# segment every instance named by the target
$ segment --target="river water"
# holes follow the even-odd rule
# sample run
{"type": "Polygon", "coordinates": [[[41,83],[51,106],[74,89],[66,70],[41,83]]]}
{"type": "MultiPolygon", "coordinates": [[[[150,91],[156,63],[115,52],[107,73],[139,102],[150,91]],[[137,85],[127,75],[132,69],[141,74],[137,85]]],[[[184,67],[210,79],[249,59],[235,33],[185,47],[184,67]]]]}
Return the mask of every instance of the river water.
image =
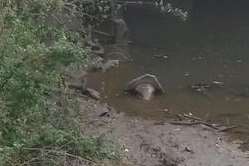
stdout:
{"type": "Polygon", "coordinates": [[[129,6],[125,16],[130,32],[130,38],[133,43],[130,46],[130,53],[133,60],[131,63],[123,64],[117,69],[111,70],[103,74],[93,74],[90,80],[91,86],[100,90],[104,95],[106,101],[118,110],[126,113],[130,115],[161,120],[180,113],[190,113],[207,120],[228,125],[236,125],[239,127],[232,131],[233,135],[244,140],[248,139],[249,131],[249,77],[248,73],[249,69],[249,10],[239,8],[235,10],[230,6],[223,10],[201,10],[194,14],[185,22],[174,16],[162,14],[156,9],[149,7],[129,6]],[[156,75],[161,82],[166,91],[165,95],[155,97],[152,101],[146,102],[124,94],[123,90],[128,81],[145,73],[150,73],[156,75]],[[224,83],[223,87],[209,88],[205,94],[194,91],[191,86],[198,83],[211,84],[215,81],[224,83]],[[169,110],[170,113],[166,113],[164,109],[169,110]]]}

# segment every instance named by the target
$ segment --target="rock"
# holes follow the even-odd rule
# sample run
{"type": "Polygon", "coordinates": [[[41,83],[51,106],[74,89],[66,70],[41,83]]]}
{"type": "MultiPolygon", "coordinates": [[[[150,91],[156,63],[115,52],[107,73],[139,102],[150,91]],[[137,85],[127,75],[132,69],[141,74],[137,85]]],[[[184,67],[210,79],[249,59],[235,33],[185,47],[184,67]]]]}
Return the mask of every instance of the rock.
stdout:
{"type": "Polygon", "coordinates": [[[97,91],[93,89],[89,88],[86,87],[86,84],[70,84],[69,83],[68,88],[77,90],[81,92],[81,93],[90,97],[96,100],[98,100],[102,97],[100,97],[100,93],[97,91]]]}
{"type": "Polygon", "coordinates": [[[93,43],[92,41],[91,49],[93,53],[97,55],[102,56],[105,54],[105,49],[104,48],[96,38],[93,43]]]}
{"type": "Polygon", "coordinates": [[[108,60],[107,62],[103,64],[102,69],[103,72],[105,72],[110,69],[114,67],[118,67],[119,65],[119,60],[108,60]]]}
{"type": "Polygon", "coordinates": [[[104,62],[103,58],[97,58],[95,59],[94,59],[90,65],[90,67],[88,67],[92,70],[90,71],[101,71],[105,72],[110,69],[114,67],[118,67],[120,63],[120,61],[118,60],[106,60],[108,61],[104,62]]]}
{"type": "Polygon", "coordinates": [[[143,100],[151,100],[155,94],[160,94],[164,93],[164,89],[162,87],[160,83],[155,75],[147,74],[145,74],[130,81],[127,86],[126,91],[137,94],[142,97],[143,100]]]}
{"type": "Polygon", "coordinates": [[[81,73],[75,73],[74,75],[72,74],[68,76],[66,77],[68,77],[66,81],[67,83],[67,85],[69,89],[73,89],[83,91],[86,89],[87,79],[87,72],[83,71],[79,72],[81,73]]]}
{"type": "Polygon", "coordinates": [[[101,57],[98,56],[91,58],[89,65],[89,67],[88,67],[90,71],[97,71],[102,70],[102,67],[104,63],[104,59],[101,57]]]}
{"type": "Polygon", "coordinates": [[[83,93],[96,100],[99,100],[101,97],[99,92],[95,90],[90,88],[86,88],[84,92],[83,93]]]}

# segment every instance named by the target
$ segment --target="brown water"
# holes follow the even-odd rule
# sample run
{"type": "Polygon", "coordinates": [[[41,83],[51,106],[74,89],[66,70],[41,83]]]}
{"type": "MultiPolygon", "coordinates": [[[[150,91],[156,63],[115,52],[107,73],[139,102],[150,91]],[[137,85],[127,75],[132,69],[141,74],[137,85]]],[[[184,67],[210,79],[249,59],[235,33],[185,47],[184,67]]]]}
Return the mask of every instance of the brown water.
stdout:
{"type": "Polygon", "coordinates": [[[165,108],[169,109],[171,113],[175,114],[182,113],[191,113],[204,119],[229,125],[238,125],[237,129],[233,131],[237,136],[247,140],[249,136],[249,77],[248,73],[249,69],[249,10],[232,10],[229,5],[226,9],[216,13],[204,11],[191,18],[185,23],[175,17],[161,14],[157,11],[150,8],[133,7],[129,7],[126,16],[128,25],[130,29],[131,39],[134,43],[129,47],[133,62],[128,64],[123,64],[117,69],[109,71],[103,74],[93,74],[90,82],[92,86],[102,91],[105,95],[105,100],[117,109],[130,115],[141,116],[145,118],[151,118],[161,120],[170,116],[170,114],[163,112],[165,108]],[[152,101],[146,102],[124,94],[123,90],[127,82],[132,79],[146,73],[156,74],[166,91],[166,95],[155,97],[152,101]],[[211,89],[206,95],[200,94],[192,90],[190,86],[197,83],[210,83],[214,81],[224,82],[224,87],[211,89]],[[152,55],[162,54],[167,56],[167,58],[159,58],[152,55]]]}

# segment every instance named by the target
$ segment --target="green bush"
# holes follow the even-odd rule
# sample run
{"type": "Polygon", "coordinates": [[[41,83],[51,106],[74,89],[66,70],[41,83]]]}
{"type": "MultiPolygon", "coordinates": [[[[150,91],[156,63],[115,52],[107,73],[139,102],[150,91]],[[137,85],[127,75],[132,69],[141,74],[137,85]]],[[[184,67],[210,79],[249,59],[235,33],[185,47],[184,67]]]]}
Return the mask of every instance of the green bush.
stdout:
{"type": "Polygon", "coordinates": [[[61,26],[61,28],[46,24],[46,21],[37,22],[37,15],[45,16],[38,19],[44,19],[51,10],[60,9],[64,1],[60,0],[32,0],[28,1],[24,0],[2,0],[0,6],[0,47],[0,165],[61,165],[65,158],[87,159],[87,160],[108,158],[113,159],[117,156],[114,147],[102,140],[95,138],[86,137],[81,135],[79,123],[77,121],[79,116],[78,112],[77,101],[69,95],[66,95],[66,90],[63,79],[63,71],[70,66],[78,67],[85,64],[89,53],[86,48],[82,47],[82,43],[78,39],[80,35],[74,32],[66,32],[61,26]]]}

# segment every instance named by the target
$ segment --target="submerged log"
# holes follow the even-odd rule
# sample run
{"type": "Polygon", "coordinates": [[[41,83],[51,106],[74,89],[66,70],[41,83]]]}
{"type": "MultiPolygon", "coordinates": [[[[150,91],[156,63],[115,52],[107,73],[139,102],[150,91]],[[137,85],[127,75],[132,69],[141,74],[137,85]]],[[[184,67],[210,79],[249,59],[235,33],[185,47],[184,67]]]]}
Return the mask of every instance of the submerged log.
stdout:
{"type": "Polygon", "coordinates": [[[151,100],[156,94],[160,94],[165,93],[163,88],[156,76],[151,74],[145,74],[130,81],[127,86],[126,91],[131,93],[139,95],[144,100],[151,100]]]}

